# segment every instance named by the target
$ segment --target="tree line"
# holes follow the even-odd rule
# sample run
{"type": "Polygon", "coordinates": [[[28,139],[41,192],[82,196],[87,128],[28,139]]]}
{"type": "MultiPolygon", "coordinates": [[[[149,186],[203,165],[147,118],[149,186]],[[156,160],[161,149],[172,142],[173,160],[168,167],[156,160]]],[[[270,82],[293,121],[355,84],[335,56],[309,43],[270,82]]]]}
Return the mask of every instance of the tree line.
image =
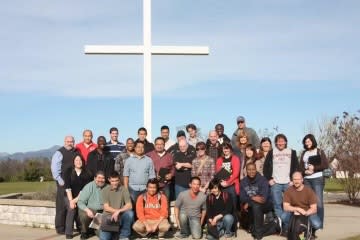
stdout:
{"type": "Polygon", "coordinates": [[[42,176],[46,181],[52,180],[51,167],[51,160],[47,158],[33,158],[27,159],[22,161],[13,159],[9,159],[0,161],[0,182],[29,181],[39,181],[42,176]]]}

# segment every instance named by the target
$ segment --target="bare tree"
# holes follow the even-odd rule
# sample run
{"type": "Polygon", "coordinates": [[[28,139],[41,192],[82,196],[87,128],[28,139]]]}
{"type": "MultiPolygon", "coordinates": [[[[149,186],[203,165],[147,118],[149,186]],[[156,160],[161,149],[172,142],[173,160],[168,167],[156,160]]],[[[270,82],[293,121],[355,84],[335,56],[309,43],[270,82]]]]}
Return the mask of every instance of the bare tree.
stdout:
{"type": "Polygon", "coordinates": [[[350,114],[346,112],[343,112],[342,116],[335,117],[331,122],[327,122],[320,126],[320,134],[319,143],[328,155],[330,159],[336,159],[338,164],[338,170],[342,172],[343,176],[338,180],[344,185],[344,190],[347,194],[350,201],[354,202],[358,196],[360,191],[360,129],[359,112],[355,114],[350,114]]]}

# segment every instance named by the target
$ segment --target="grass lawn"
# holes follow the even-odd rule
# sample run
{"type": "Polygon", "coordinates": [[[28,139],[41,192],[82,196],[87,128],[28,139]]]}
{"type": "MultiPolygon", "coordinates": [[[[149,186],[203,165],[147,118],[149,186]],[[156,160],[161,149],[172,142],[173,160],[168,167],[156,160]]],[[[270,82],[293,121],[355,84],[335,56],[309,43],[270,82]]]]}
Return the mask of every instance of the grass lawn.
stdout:
{"type": "Polygon", "coordinates": [[[55,182],[51,181],[47,182],[1,182],[0,185],[0,195],[12,193],[16,193],[35,192],[42,191],[48,188],[48,186],[55,184],[55,182]]]}
{"type": "Polygon", "coordinates": [[[343,192],[344,190],[343,186],[340,183],[337,179],[331,178],[327,178],[325,183],[325,187],[324,191],[327,192],[343,192]]]}

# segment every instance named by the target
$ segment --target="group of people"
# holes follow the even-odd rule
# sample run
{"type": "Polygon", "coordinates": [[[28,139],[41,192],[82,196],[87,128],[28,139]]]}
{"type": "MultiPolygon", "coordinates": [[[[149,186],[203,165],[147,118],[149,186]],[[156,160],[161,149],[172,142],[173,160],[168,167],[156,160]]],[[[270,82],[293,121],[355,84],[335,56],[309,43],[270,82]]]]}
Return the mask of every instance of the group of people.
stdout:
{"type": "Polygon", "coordinates": [[[198,137],[196,124],[188,124],[185,131],[181,130],[176,133],[177,142],[170,140],[170,131],[168,126],[161,126],[159,137],[152,143],[146,139],[147,131],[144,127],[138,129],[138,139],[127,138],[125,145],[119,141],[119,130],[114,127],[109,130],[110,139],[107,143],[105,136],[99,136],[96,143],[92,142],[93,135],[91,130],[84,130],[82,142],[76,144],[72,136],[65,136],[64,146],[54,153],[51,168],[57,187],[55,226],[57,233],[66,235],[66,239],[72,239],[74,230],[74,220],[83,240],[96,233],[88,226],[97,214],[101,212],[101,226],[97,233],[100,239],[128,239],[133,231],[143,238],[155,235],[162,240],[170,227],[170,201],[175,200],[174,213],[175,217],[174,224],[180,229],[175,238],[186,238],[191,235],[195,240],[201,238],[205,227],[207,239],[231,238],[235,235],[238,222],[257,239],[261,239],[265,236],[278,233],[290,239],[298,239],[299,234],[293,231],[288,231],[294,219],[300,216],[311,222],[313,238],[317,229],[323,228],[324,216],[323,198],[324,178],[321,172],[328,167],[328,161],[323,151],[317,147],[315,137],[311,134],[306,135],[303,140],[304,149],[299,160],[295,151],[287,147],[287,137],[283,134],[276,135],[273,148],[271,139],[267,137],[260,139],[252,128],[247,127],[243,115],[236,119],[237,127],[230,139],[224,132],[223,124],[217,124],[210,132],[206,141],[198,137]]]}

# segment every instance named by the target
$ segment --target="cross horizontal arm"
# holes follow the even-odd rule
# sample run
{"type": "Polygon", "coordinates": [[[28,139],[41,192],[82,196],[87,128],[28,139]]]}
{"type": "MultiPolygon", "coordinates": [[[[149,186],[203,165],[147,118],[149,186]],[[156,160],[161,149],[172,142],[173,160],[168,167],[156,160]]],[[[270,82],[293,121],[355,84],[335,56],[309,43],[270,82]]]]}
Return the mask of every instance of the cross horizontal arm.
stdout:
{"type": "Polygon", "coordinates": [[[151,51],[153,55],[209,55],[209,49],[208,47],[200,46],[152,46],[152,51],[151,51]]]}
{"type": "Polygon", "coordinates": [[[85,45],[84,52],[85,50],[85,54],[143,54],[144,50],[144,47],[140,45],[139,46],[131,45],[85,45]]]}
{"type": "MultiPolygon", "coordinates": [[[[145,48],[141,45],[137,46],[131,45],[85,45],[85,54],[143,54],[145,48]]],[[[209,55],[209,48],[202,46],[151,46],[151,53],[154,55],[209,55]]]]}

